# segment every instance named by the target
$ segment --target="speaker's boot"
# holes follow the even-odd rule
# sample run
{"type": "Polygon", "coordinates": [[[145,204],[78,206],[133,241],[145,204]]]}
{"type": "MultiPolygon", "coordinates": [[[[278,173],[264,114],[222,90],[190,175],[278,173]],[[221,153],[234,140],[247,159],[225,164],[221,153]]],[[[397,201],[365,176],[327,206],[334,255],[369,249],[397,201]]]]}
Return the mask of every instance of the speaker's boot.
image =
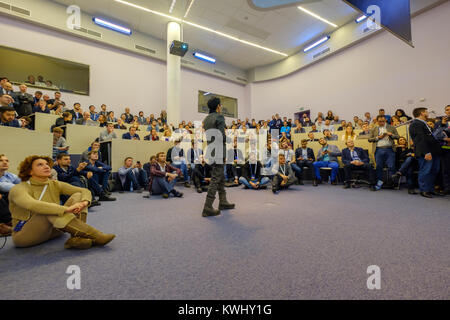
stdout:
{"type": "Polygon", "coordinates": [[[229,203],[226,197],[226,193],[219,193],[219,210],[224,210],[233,209],[235,208],[235,204],[229,203]]]}
{"type": "MultiPolygon", "coordinates": [[[[114,239],[115,235],[113,234],[105,234],[97,230],[79,219],[74,219],[68,223],[65,227],[60,230],[70,233],[74,238],[80,238],[87,239],[92,241],[92,245],[104,246],[105,245],[114,239]]],[[[79,240],[71,240],[71,243],[79,243],[79,240]]]]}
{"type": "Polygon", "coordinates": [[[208,197],[207,196],[202,214],[203,217],[214,216],[220,215],[220,210],[217,210],[212,207],[214,206],[212,206],[215,199],[216,198],[212,198],[208,197]]]}

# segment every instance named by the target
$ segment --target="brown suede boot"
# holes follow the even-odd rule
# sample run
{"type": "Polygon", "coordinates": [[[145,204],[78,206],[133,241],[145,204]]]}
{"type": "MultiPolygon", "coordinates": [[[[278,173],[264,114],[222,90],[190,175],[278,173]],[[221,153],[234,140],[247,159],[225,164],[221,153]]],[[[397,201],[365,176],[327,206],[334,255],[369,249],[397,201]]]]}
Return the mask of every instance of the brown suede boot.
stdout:
{"type": "MultiPolygon", "coordinates": [[[[93,246],[104,246],[115,238],[115,234],[105,234],[97,230],[91,226],[85,223],[78,219],[73,219],[61,230],[69,233],[75,238],[79,237],[85,239],[90,239],[93,246]]],[[[73,243],[80,243],[79,240],[72,240],[73,243]]]]}
{"type": "MultiPolygon", "coordinates": [[[[91,248],[93,244],[92,239],[89,239],[80,237],[76,237],[72,235],[71,236],[64,245],[65,250],[66,249],[76,249],[83,250],[91,248]]],[[[87,213],[85,212],[81,212],[80,215],[79,220],[80,220],[84,223],[88,222],[87,221],[87,213]]]]}
{"type": "Polygon", "coordinates": [[[219,210],[224,210],[233,209],[235,208],[235,204],[229,203],[226,197],[226,193],[219,193],[219,210]]]}

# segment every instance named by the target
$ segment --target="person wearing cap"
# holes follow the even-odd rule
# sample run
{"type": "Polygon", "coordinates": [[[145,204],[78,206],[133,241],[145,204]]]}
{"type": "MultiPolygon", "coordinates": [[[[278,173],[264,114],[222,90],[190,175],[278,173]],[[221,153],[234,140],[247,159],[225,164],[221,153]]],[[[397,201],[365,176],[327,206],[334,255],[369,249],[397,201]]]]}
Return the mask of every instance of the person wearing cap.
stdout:
{"type": "Polygon", "coordinates": [[[234,209],[236,204],[229,203],[226,196],[225,185],[224,166],[224,162],[226,146],[226,138],[225,131],[226,125],[224,116],[221,113],[222,108],[220,98],[214,97],[208,101],[209,115],[204,119],[203,124],[207,137],[209,136],[208,142],[208,149],[211,148],[206,154],[208,155],[206,162],[212,166],[212,176],[202,214],[203,217],[216,216],[220,214],[220,210],[234,209]],[[219,195],[219,210],[214,209],[212,206],[216,196],[216,191],[219,195]],[[221,152],[215,148],[220,144],[221,152]],[[216,132],[219,131],[220,135],[216,132]]]}

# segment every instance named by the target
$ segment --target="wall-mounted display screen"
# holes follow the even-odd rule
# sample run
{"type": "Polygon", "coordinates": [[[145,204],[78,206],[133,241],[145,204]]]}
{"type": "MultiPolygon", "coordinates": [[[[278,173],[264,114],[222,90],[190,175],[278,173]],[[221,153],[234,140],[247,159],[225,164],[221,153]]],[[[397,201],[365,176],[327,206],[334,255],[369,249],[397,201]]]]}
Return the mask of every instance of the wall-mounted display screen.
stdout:
{"type": "Polygon", "coordinates": [[[198,95],[198,112],[203,113],[210,113],[208,108],[207,103],[212,97],[216,97],[221,100],[222,108],[222,114],[226,117],[234,118],[238,118],[238,99],[217,94],[209,92],[199,90],[198,95]]]}
{"type": "Polygon", "coordinates": [[[84,95],[89,95],[89,89],[90,69],[88,65],[73,62],[12,48],[0,46],[0,76],[5,76],[14,84],[19,84],[24,83],[31,87],[72,93],[84,95]]]}

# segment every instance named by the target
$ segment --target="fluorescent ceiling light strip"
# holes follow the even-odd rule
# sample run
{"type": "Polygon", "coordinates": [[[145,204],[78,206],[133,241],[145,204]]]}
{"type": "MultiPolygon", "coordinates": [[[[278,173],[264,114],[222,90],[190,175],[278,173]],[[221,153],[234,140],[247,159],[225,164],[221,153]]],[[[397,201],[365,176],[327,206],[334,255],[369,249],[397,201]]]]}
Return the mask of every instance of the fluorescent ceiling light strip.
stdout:
{"type": "Polygon", "coordinates": [[[191,8],[193,5],[195,1],[196,0],[191,0],[191,1],[187,10],[184,16],[185,19],[188,15],[191,9],[191,8]]]}
{"type": "Polygon", "coordinates": [[[367,16],[365,15],[362,16],[355,20],[357,24],[358,23],[359,23],[365,20],[366,18],[367,20],[367,16]]]}
{"type": "Polygon", "coordinates": [[[330,36],[327,36],[323,38],[314,43],[307,47],[303,50],[305,53],[318,46],[322,44],[330,39],[330,36]]]}
{"type": "Polygon", "coordinates": [[[336,28],[338,27],[337,25],[327,20],[312,12],[300,6],[298,6],[298,10],[299,9],[304,12],[330,25],[336,28]]]}
{"type": "Polygon", "coordinates": [[[225,37],[229,39],[237,41],[257,48],[277,54],[287,57],[288,55],[279,51],[264,47],[254,43],[240,39],[236,37],[206,27],[172,16],[156,11],[122,0],[113,0],[116,2],[126,5],[151,13],[164,17],[177,22],[184,23],[203,30],[225,37]]]}
{"type": "Polygon", "coordinates": [[[172,13],[177,0],[172,0],[172,3],[169,10],[169,13],[172,13]]]}
{"type": "Polygon", "coordinates": [[[93,19],[96,24],[103,26],[116,31],[130,35],[132,32],[130,29],[117,25],[102,19],[97,17],[93,17],[95,18],[93,19]]]}
{"type": "Polygon", "coordinates": [[[213,58],[206,55],[202,54],[198,52],[195,52],[194,55],[196,58],[207,61],[207,62],[216,63],[216,59],[213,58]]]}

